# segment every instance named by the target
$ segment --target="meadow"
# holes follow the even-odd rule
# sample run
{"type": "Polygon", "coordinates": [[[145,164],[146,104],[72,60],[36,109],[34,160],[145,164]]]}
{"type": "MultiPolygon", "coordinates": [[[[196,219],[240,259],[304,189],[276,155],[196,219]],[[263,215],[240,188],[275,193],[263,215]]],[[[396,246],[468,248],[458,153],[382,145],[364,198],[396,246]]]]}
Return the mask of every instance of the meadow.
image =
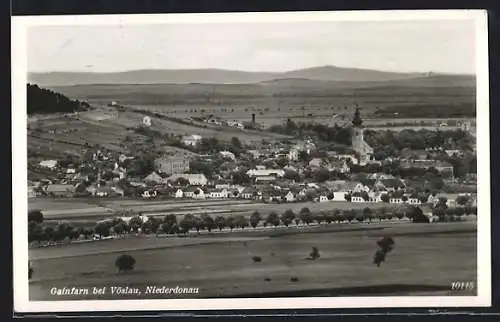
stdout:
{"type": "MultiPolygon", "coordinates": [[[[123,286],[136,287],[144,291],[146,286],[187,287],[196,287],[201,290],[195,297],[226,297],[249,296],[256,297],[279,296],[315,296],[378,295],[373,293],[405,295],[414,292],[428,292],[435,295],[449,294],[451,281],[476,281],[476,228],[474,223],[446,223],[442,224],[407,224],[383,225],[376,229],[363,225],[366,229],[341,229],[331,231],[248,237],[233,235],[227,237],[171,238],[126,239],[30,250],[30,256],[34,270],[33,278],[30,282],[30,300],[46,300],[89,299],[96,297],[53,297],[48,292],[51,287],[64,287],[123,286]],[[371,262],[377,247],[376,242],[383,236],[393,236],[396,246],[379,268],[371,262]],[[114,266],[114,260],[121,253],[132,255],[137,261],[134,271],[120,274],[114,266]],[[318,247],[321,257],[314,261],[305,259],[313,247],[318,247]],[[252,262],[252,256],[260,256],[263,262],[252,262]],[[290,277],[297,277],[297,281],[291,282],[290,277]]],[[[156,298],[144,293],[131,298],[156,298]]],[[[108,292],[102,299],[117,299],[108,292]]],[[[353,227],[358,225],[338,224],[339,227],[353,227]]],[[[174,295],[163,295],[168,298],[174,295]]]]}

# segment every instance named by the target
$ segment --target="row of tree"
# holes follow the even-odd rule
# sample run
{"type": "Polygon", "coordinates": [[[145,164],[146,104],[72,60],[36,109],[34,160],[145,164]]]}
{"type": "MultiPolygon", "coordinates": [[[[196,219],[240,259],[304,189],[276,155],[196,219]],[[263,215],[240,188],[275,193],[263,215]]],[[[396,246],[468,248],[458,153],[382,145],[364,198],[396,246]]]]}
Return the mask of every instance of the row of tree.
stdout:
{"type": "MultiPolygon", "coordinates": [[[[42,221],[35,219],[29,221],[28,228],[29,241],[55,241],[72,240],[80,238],[91,238],[95,235],[106,237],[112,235],[123,235],[131,233],[157,234],[185,234],[192,230],[206,230],[210,232],[216,230],[252,227],[255,228],[260,225],[265,226],[277,226],[282,225],[286,226],[304,224],[309,225],[314,222],[321,223],[351,222],[355,220],[362,222],[395,218],[401,219],[405,217],[418,222],[425,221],[427,217],[423,215],[422,210],[417,207],[409,206],[394,210],[383,208],[376,210],[367,207],[363,209],[337,210],[324,212],[312,213],[308,207],[302,208],[298,214],[289,209],[281,214],[273,212],[264,217],[257,210],[248,217],[241,215],[218,216],[214,217],[207,214],[197,216],[190,214],[186,215],[180,220],[173,214],[167,215],[163,218],[151,217],[145,222],[139,215],[133,216],[127,223],[118,216],[111,220],[99,222],[93,227],[74,227],[67,223],[61,223],[54,227],[50,226],[42,227],[42,221]]],[[[128,212],[129,216],[134,212],[128,212]]]]}

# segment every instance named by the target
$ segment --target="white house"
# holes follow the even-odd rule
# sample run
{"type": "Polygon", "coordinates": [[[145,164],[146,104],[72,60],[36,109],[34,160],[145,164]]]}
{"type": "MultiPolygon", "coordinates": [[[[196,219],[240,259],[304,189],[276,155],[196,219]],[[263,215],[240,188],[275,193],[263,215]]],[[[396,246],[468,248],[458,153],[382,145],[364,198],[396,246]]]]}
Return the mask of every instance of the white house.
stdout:
{"type": "Polygon", "coordinates": [[[56,160],[44,160],[39,163],[39,165],[42,167],[52,169],[56,168],[58,163],[56,160]]]}
{"type": "Polygon", "coordinates": [[[362,203],[366,202],[363,197],[359,196],[352,196],[351,198],[351,202],[356,203],[362,203]]]}
{"type": "Polygon", "coordinates": [[[141,194],[141,197],[146,198],[153,198],[157,196],[157,192],[156,190],[152,190],[152,191],[147,190],[145,191],[141,194]]]}
{"type": "Polygon", "coordinates": [[[193,135],[186,136],[182,137],[182,143],[187,146],[191,146],[195,147],[196,146],[201,142],[202,138],[202,136],[193,134],[193,135]]]}
{"type": "Polygon", "coordinates": [[[298,161],[299,159],[299,151],[296,149],[290,149],[290,150],[287,156],[290,161],[298,161]]]}
{"type": "Polygon", "coordinates": [[[334,198],[331,200],[336,201],[346,201],[345,197],[347,193],[348,192],[342,191],[336,191],[332,194],[334,194],[334,198]]]}
{"type": "Polygon", "coordinates": [[[286,201],[289,202],[291,202],[295,201],[295,196],[292,191],[288,191],[288,193],[284,196],[286,201]]]}
{"type": "Polygon", "coordinates": [[[167,178],[167,181],[174,182],[180,178],[182,178],[188,181],[190,185],[198,185],[202,186],[206,185],[208,181],[204,174],[175,174],[167,178]]]}
{"type": "Polygon", "coordinates": [[[323,162],[321,158],[314,158],[309,162],[309,166],[312,167],[321,167],[322,163],[323,162]]]}
{"type": "Polygon", "coordinates": [[[404,203],[402,199],[403,198],[390,198],[389,201],[389,203],[394,204],[400,204],[404,203]]]}
{"type": "Polygon", "coordinates": [[[251,169],[246,172],[246,173],[248,176],[253,177],[272,176],[283,177],[284,175],[284,170],[280,169],[261,169],[263,170],[255,169],[251,169]]]}
{"type": "Polygon", "coordinates": [[[69,168],[67,169],[66,170],[66,174],[75,174],[76,172],[77,171],[73,168],[69,168]]]}
{"type": "Polygon", "coordinates": [[[327,196],[323,194],[319,196],[319,202],[325,202],[329,201],[327,196]]]}
{"type": "Polygon", "coordinates": [[[177,198],[182,198],[184,197],[184,193],[181,189],[177,189],[177,191],[175,193],[174,197],[177,198]]]}
{"type": "Polygon", "coordinates": [[[200,199],[204,199],[206,198],[205,191],[202,189],[198,187],[190,187],[184,191],[184,196],[187,198],[200,199]]]}
{"type": "Polygon", "coordinates": [[[421,205],[421,200],[420,202],[419,198],[408,198],[408,199],[407,203],[413,205],[421,205]]]}
{"type": "Polygon", "coordinates": [[[228,159],[230,159],[234,161],[235,159],[236,161],[236,158],[234,154],[234,153],[227,151],[220,151],[219,153],[221,157],[228,159]]]}
{"type": "Polygon", "coordinates": [[[215,189],[211,191],[210,190],[209,197],[215,199],[219,199],[228,198],[228,191],[225,189],[215,189]]]}

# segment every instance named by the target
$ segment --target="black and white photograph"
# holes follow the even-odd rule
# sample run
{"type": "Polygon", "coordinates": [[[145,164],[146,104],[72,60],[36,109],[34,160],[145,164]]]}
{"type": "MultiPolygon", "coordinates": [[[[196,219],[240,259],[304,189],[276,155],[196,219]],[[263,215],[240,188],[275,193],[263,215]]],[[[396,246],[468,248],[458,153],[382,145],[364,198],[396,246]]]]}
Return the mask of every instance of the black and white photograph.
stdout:
{"type": "Polygon", "coordinates": [[[27,312],[49,311],[248,309],[479,306],[491,305],[488,62],[486,12],[477,10],[407,11],[249,13],[64,16],[12,17],[13,128],[13,224],[15,309],[27,312]]]}

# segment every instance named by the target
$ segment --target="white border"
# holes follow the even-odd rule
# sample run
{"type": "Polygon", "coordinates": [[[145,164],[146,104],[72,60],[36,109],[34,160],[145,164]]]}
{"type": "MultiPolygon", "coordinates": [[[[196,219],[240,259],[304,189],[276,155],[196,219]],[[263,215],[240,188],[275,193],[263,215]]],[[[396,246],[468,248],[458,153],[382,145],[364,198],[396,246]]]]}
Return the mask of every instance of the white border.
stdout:
{"type": "Polygon", "coordinates": [[[485,10],[444,10],[426,11],[414,10],[412,11],[366,11],[320,12],[254,13],[120,15],[64,16],[34,16],[12,17],[12,121],[13,216],[14,292],[14,308],[17,313],[42,312],[111,311],[177,310],[271,309],[341,308],[412,307],[478,307],[491,306],[490,190],[489,111],[488,45],[487,26],[487,14],[485,10]],[[27,214],[27,160],[26,85],[27,79],[26,30],[32,26],[95,25],[189,23],[244,23],[267,22],[279,23],[284,22],[341,21],[355,21],[462,20],[476,20],[477,116],[478,192],[478,202],[481,213],[478,217],[477,251],[478,257],[478,296],[462,296],[374,297],[292,298],[194,299],[143,300],[29,301],[26,273],[28,269],[27,214]]]}

